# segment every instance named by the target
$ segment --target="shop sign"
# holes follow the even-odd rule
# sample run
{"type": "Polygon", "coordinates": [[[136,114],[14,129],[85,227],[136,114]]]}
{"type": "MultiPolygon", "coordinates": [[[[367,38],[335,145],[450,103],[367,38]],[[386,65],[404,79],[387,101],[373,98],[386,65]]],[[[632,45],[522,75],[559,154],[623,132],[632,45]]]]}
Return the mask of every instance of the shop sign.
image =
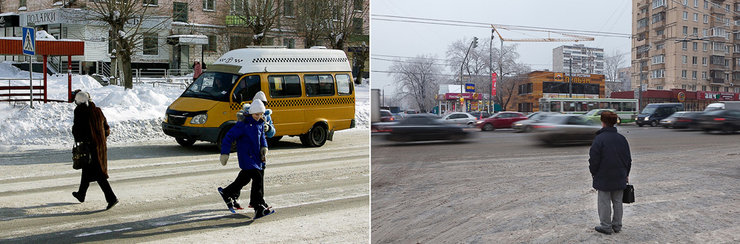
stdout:
{"type": "Polygon", "coordinates": [[[698,94],[698,100],[719,100],[726,101],[737,100],[738,94],[733,93],[721,92],[709,92],[699,91],[698,94]]]}
{"type": "Polygon", "coordinates": [[[684,92],[680,92],[677,94],[677,98],[679,102],[684,102],[686,98],[686,94],[684,92]]]}
{"type": "MultiPolygon", "coordinates": [[[[475,100],[479,100],[481,96],[479,93],[463,93],[462,96],[463,99],[467,100],[471,99],[475,100]]],[[[448,100],[456,100],[461,98],[460,93],[445,93],[445,99],[448,100]]]]}

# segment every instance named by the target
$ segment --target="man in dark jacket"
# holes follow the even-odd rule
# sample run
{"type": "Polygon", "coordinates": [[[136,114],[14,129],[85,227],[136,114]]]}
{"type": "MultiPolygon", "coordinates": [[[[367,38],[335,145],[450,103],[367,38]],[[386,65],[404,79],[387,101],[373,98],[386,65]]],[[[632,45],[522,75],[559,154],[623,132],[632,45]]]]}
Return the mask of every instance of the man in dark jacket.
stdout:
{"type": "Polygon", "coordinates": [[[600,225],[595,227],[596,231],[606,234],[611,234],[615,232],[620,232],[622,227],[622,201],[623,191],[626,187],[631,166],[631,159],[629,145],[625,137],[618,133],[614,126],[617,122],[617,115],[611,111],[606,111],[601,114],[602,129],[598,131],[590,149],[589,167],[593,180],[593,188],[598,190],[598,211],[600,219],[600,225]],[[613,218],[611,215],[612,205],[614,212],[613,218]]]}

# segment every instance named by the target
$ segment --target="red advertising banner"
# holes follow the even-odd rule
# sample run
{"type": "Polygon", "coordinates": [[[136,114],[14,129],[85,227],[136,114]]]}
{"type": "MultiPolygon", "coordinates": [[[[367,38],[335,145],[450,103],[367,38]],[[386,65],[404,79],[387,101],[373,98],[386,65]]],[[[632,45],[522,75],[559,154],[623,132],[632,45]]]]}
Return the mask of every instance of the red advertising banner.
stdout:
{"type": "Polygon", "coordinates": [[[495,96],[496,94],[496,87],[497,75],[495,72],[491,74],[492,80],[492,85],[491,96],[495,96]]]}

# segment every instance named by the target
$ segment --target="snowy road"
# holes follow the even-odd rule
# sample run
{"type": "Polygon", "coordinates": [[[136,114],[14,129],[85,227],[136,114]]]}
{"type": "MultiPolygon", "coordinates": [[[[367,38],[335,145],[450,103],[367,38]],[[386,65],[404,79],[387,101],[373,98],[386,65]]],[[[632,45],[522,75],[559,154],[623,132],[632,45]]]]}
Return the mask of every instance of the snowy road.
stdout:
{"type": "MultiPolygon", "coordinates": [[[[215,190],[219,186],[224,186],[233,181],[238,173],[237,159],[234,153],[226,166],[221,166],[214,144],[198,143],[191,149],[182,148],[172,141],[155,142],[109,148],[109,173],[112,187],[121,202],[110,211],[103,211],[106,204],[102,193],[96,183],[92,183],[85,202],[79,204],[70,193],[77,190],[80,172],[71,169],[70,150],[45,150],[0,152],[0,242],[162,242],[237,242],[264,243],[287,242],[338,242],[367,243],[369,236],[369,136],[367,130],[355,129],[336,133],[333,141],[320,148],[303,148],[297,138],[284,138],[281,144],[271,149],[265,179],[265,200],[277,210],[276,214],[252,222],[253,211],[230,214],[215,190]]],[[[242,203],[248,203],[248,185],[242,192],[242,203]]]]}

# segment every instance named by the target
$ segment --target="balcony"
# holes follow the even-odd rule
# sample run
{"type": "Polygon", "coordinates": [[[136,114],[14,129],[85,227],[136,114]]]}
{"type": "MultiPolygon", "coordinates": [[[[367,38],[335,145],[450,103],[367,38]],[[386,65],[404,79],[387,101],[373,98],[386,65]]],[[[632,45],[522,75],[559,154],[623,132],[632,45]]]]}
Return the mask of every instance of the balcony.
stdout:
{"type": "Polygon", "coordinates": [[[725,80],[722,78],[711,78],[711,84],[724,84],[725,80]]]}

